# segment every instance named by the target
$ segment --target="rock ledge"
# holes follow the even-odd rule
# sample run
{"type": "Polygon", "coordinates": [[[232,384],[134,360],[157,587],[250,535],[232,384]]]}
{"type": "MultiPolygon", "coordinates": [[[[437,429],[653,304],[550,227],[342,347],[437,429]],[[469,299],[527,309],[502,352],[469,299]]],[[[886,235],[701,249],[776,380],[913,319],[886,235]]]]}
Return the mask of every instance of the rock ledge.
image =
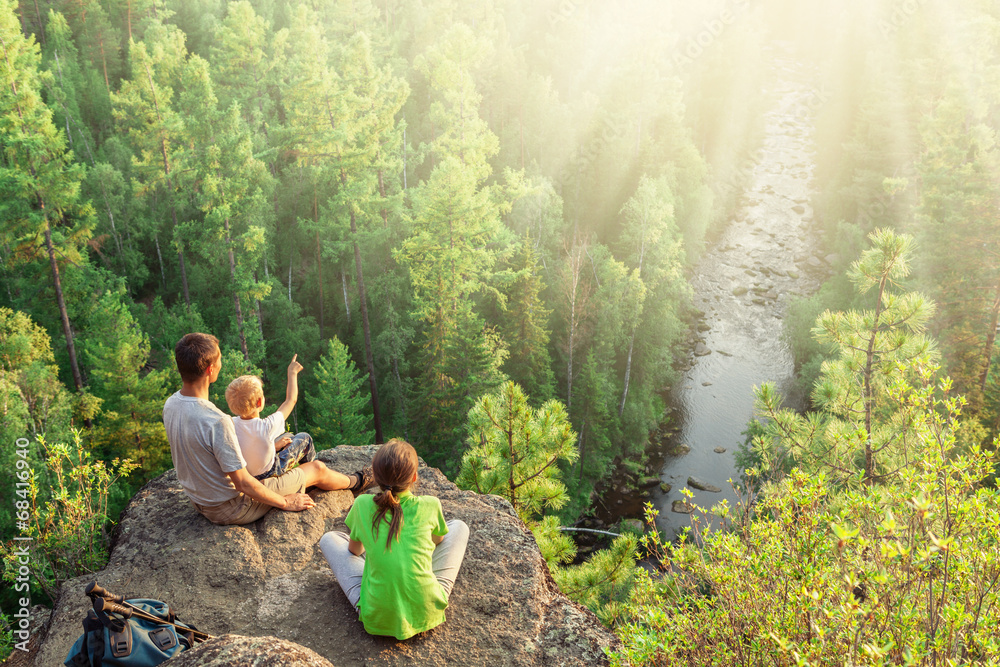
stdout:
{"type": "MultiPolygon", "coordinates": [[[[311,492],[317,506],[300,514],[274,510],[253,525],[218,527],[197,514],[185,497],[172,469],[143,487],[131,501],[120,522],[108,567],[95,575],[69,581],[62,588],[47,632],[33,663],[39,667],[58,667],[81,630],[87,600],[81,591],[90,579],[124,596],[166,600],[182,619],[219,638],[212,645],[198,648],[210,662],[185,662],[182,653],[168,664],[251,665],[246,656],[258,654],[264,665],[272,651],[265,636],[306,647],[279,663],[344,667],[380,665],[607,665],[605,649],[615,646],[615,638],[590,612],[565,598],[555,585],[531,535],[505,499],[460,490],[439,472],[420,463],[418,493],[440,497],[446,517],[463,519],[471,529],[469,546],[443,625],[403,642],[367,634],[341,591],[316,543],[327,530],[345,530],[343,520],[353,500],[350,492],[311,492]]],[[[369,461],[376,447],[341,447],[319,453],[319,458],[336,470],[353,471],[369,461]]]]}

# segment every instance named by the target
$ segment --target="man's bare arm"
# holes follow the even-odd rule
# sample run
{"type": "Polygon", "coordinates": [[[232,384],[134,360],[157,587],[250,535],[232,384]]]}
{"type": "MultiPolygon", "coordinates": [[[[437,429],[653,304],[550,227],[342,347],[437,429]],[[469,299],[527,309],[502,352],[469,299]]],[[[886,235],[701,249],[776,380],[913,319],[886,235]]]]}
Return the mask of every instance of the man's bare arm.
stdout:
{"type": "Polygon", "coordinates": [[[302,493],[296,493],[282,496],[267,487],[248,473],[245,467],[227,474],[238,491],[261,503],[287,511],[301,511],[312,507],[316,504],[311,497],[302,493]]]}

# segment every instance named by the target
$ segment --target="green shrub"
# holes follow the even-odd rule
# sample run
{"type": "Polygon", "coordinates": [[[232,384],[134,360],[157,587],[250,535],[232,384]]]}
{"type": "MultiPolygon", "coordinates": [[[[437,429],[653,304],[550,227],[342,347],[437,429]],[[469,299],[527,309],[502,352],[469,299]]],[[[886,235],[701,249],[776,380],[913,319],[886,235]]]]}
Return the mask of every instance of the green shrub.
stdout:
{"type": "MultiPolygon", "coordinates": [[[[864,483],[861,471],[838,493],[822,471],[813,473],[797,469],[762,495],[751,511],[739,512],[723,531],[696,530],[678,545],[662,545],[662,562],[671,575],[666,581],[639,571],[626,611],[628,617],[616,627],[624,646],[612,656],[613,665],[884,665],[995,665],[1000,658],[1000,493],[981,484],[992,468],[990,453],[975,445],[958,447],[954,433],[963,399],[947,397],[947,380],[936,387],[927,383],[897,396],[914,417],[911,463],[881,483],[864,483]]],[[[727,516],[725,505],[714,511],[727,516]]]]}
{"type": "Polygon", "coordinates": [[[15,546],[29,544],[28,566],[31,580],[49,600],[54,600],[62,583],[68,579],[99,570],[107,561],[108,538],[106,528],[109,519],[108,498],[117,480],[128,475],[136,466],[129,460],[95,461],[82,442],[79,431],[74,431],[72,445],[47,443],[42,436],[36,440],[42,451],[44,464],[19,466],[19,479],[28,485],[17,490],[17,509],[27,514],[18,516],[20,535],[32,538],[30,542],[7,542],[0,549],[4,565],[4,580],[14,582],[19,565],[15,546]]]}

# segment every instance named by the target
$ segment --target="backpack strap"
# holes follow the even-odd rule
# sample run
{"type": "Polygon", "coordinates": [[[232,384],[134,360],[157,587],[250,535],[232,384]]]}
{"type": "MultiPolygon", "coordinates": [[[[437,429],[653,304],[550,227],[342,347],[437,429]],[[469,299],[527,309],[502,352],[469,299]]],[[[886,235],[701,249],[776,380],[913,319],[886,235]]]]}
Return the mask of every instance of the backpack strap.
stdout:
{"type": "Polygon", "coordinates": [[[91,667],[91,663],[90,658],[87,654],[88,648],[88,643],[87,636],[85,633],[80,651],[72,657],[72,663],[73,667],[91,667]]]}
{"type": "Polygon", "coordinates": [[[132,651],[132,631],[131,624],[127,622],[122,622],[120,630],[112,625],[109,629],[109,636],[112,656],[116,658],[121,658],[128,657],[132,651]]]}
{"type": "Polygon", "coordinates": [[[72,658],[72,667],[99,667],[102,663],[104,647],[103,634],[104,627],[95,612],[91,609],[83,621],[84,633],[80,650],[72,658]],[[89,653],[89,640],[93,634],[95,655],[92,663],[89,653]]]}
{"type": "Polygon", "coordinates": [[[166,652],[178,645],[178,638],[172,627],[164,625],[148,633],[150,639],[159,650],[166,652]]]}
{"type": "MultiPolygon", "coordinates": [[[[102,667],[104,651],[105,650],[104,633],[103,626],[102,628],[93,633],[94,643],[94,655],[91,663],[92,667],[102,667]]],[[[84,646],[86,647],[86,638],[84,646]]]]}

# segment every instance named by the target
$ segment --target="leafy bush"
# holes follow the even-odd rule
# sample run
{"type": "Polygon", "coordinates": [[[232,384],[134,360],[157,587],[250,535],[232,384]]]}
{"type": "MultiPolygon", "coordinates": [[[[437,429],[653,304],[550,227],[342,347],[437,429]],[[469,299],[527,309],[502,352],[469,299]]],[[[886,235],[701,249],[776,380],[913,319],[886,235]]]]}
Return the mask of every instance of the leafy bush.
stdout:
{"type": "MultiPolygon", "coordinates": [[[[911,464],[882,484],[864,483],[861,471],[837,494],[823,472],[813,473],[797,469],[762,496],[751,510],[747,501],[725,531],[696,530],[678,545],[662,545],[662,563],[673,576],[664,580],[639,571],[627,609],[631,617],[617,627],[624,647],[613,656],[613,665],[770,665],[995,664],[1000,657],[1000,493],[979,483],[992,471],[989,453],[976,445],[957,447],[955,433],[962,399],[947,397],[947,380],[936,387],[928,383],[896,395],[915,415],[911,464]]],[[[715,507],[716,514],[728,516],[726,505],[715,507]]]]}
{"type": "MultiPolygon", "coordinates": [[[[36,440],[42,450],[44,465],[21,465],[20,476],[29,486],[18,489],[18,510],[27,512],[27,520],[21,527],[21,535],[32,538],[31,542],[20,542],[29,545],[30,555],[28,564],[31,580],[53,601],[62,582],[98,570],[106,563],[108,543],[106,527],[109,519],[108,499],[117,480],[128,475],[136,467],[130,460],[94,461],[85,447],[78,431],[74,431],[72,445],[47,443],[42,436],[36,440]]],[[[0,547],[0,552],[4,565],[4,580],[14,582],[19,565],[14,542],[10,541],[0,547]]]]}

